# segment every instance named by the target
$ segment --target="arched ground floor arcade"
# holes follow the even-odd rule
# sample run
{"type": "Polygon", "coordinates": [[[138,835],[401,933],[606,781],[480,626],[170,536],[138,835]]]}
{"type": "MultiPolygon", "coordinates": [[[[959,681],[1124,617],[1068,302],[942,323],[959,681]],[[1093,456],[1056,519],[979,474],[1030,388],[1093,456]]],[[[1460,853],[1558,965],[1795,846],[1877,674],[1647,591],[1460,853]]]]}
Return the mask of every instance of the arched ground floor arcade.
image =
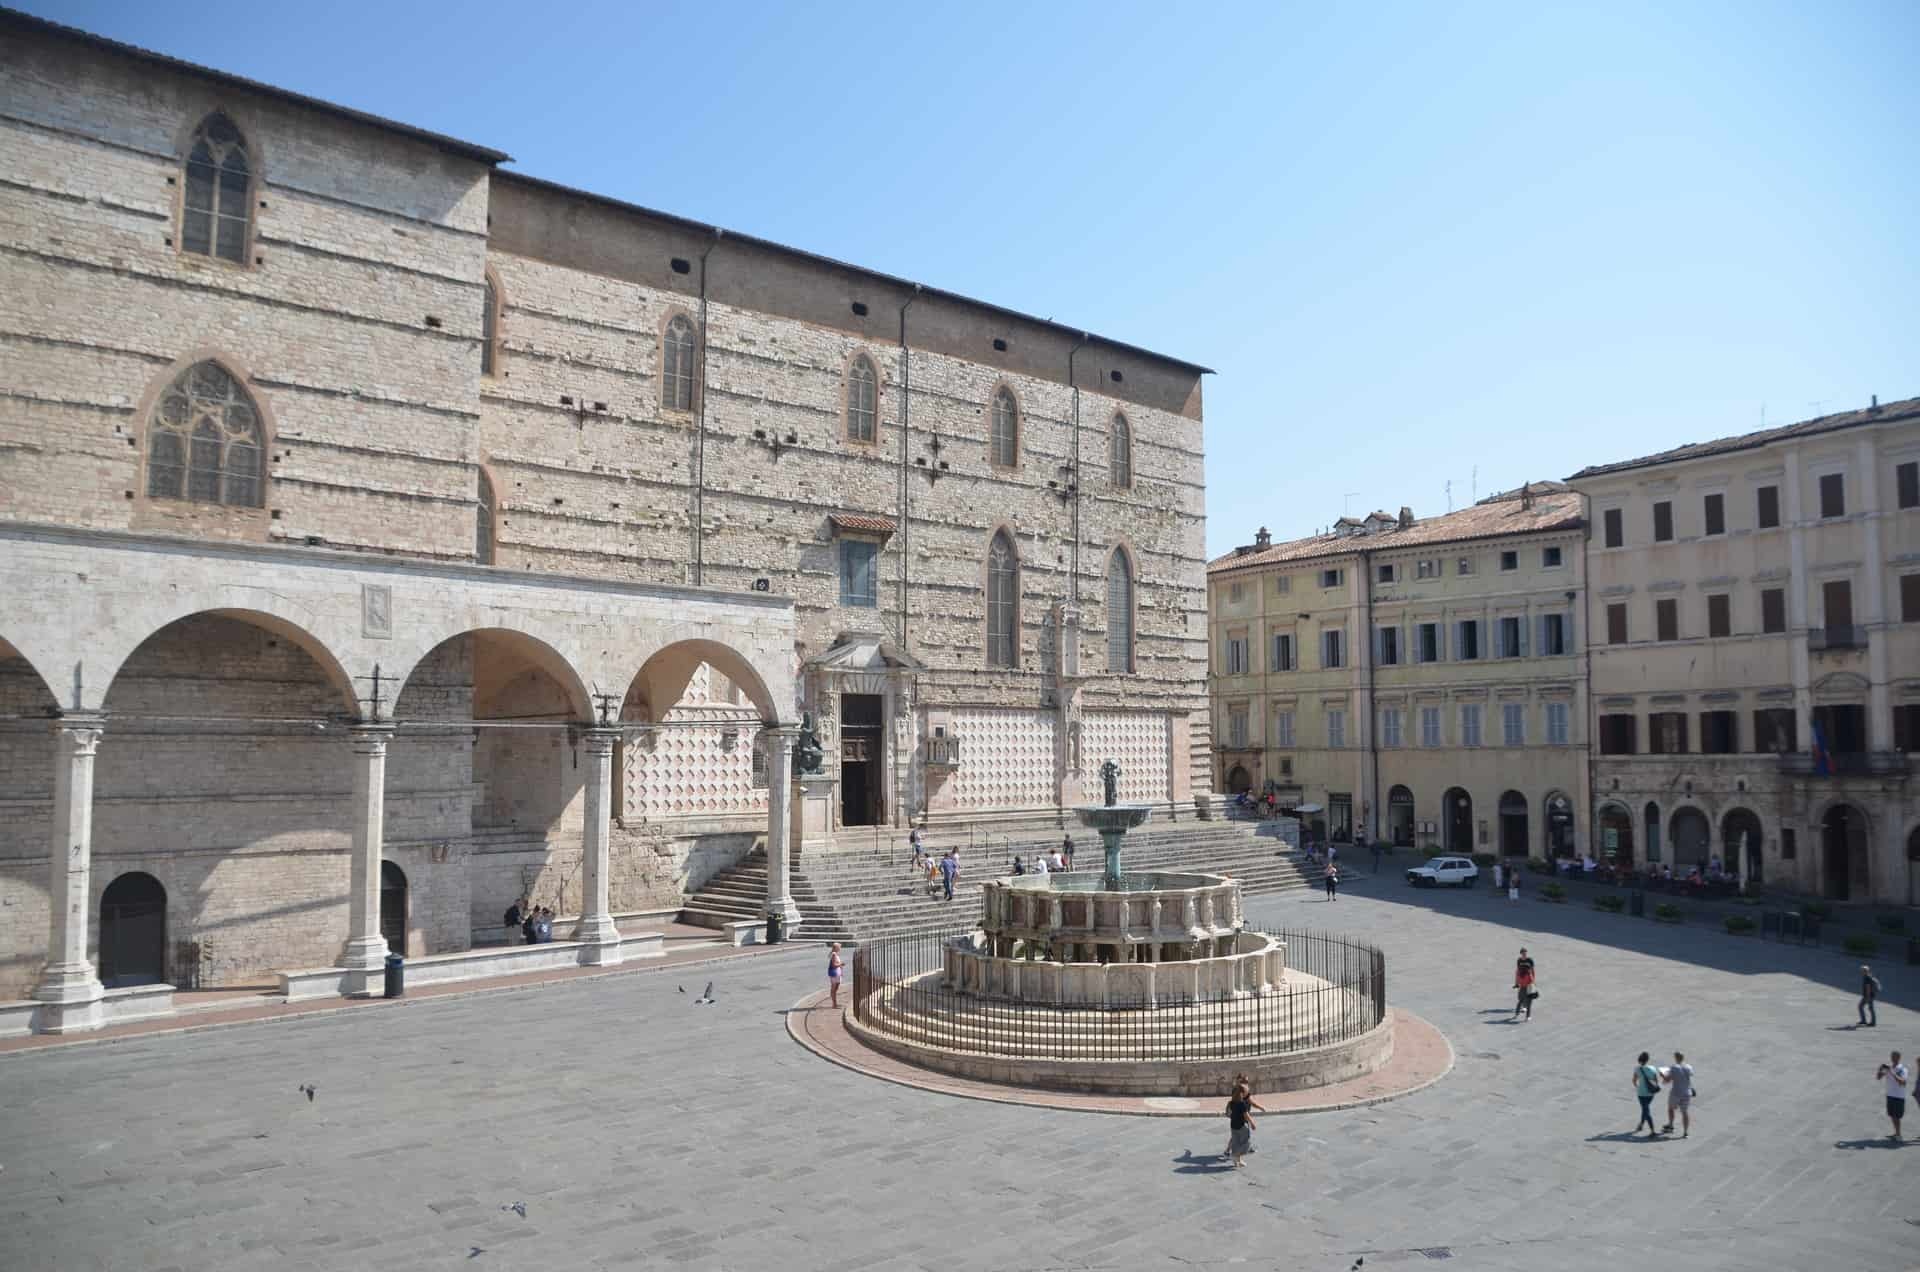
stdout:
{"type": "MultiPolygon", "coordinates": [[[[556,952],[589,964],[616,961],[634,946],[614,915],[677,908],[684,889],[764,843],[782,867],[793,821],[788,777],[797,719],[791,604],[784,599],[383,560],[335,552],[0,527],[0,700],[0,1001],[0,1028],[84,1029],[97,1026],[121,996],[155,983],[198,988],[254,982],[286,968],[336,968],[341,990],[363,989],[391,949],[428,959],[506,940],[502,911],[523,896],[565,918],[556,952]]],[[[768,871],[769,907],[794,915],[782,868],[768,871]]]]}
{"type": "Polygon", "coordinates": [[[1688,757],[1684,764],[1665,757],[1604,757],[1596,762],[1596,824],[1621,857],[1642,865],[1670,866],[1677,874],[1698,866],[1772,888],[1844,902],[1907,905],[1920,904],[1920,783],[1907,771],[1827,776],[1785,770],[1776,756],[1688,757]]]}

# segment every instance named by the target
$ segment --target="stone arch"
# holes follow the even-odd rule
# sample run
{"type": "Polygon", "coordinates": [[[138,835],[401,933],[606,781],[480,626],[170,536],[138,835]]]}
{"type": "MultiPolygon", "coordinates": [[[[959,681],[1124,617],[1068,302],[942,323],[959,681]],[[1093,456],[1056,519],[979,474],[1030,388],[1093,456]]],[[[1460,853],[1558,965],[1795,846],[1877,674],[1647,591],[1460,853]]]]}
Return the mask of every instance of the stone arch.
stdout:
{"type": "Polygon", "coordinates": [[[106,987],[164,983],[167,978],[167,891],[159,879],[147,871],[134,870],[117,875],[103,888],[99,901],[97,954],[99,977],[106,987]]]}
{"type": "Polygon", "coordinates": [[[1455,854],[1466,854],[1474,851],[1473,801],[1470,793],[1463,788],[1455,786],[1448,789],[1443,796],[1442,836],[1444,851],[1455,854]]]}
{"type": "Polygon", "coordinates": [[[1386,828],[1389,841],[1397,847],[1412,847],[1415,842],[1416,812],[1416,800],[1410,788],[1397,784],[1389,789],[1387,804],[1387,821],[1386,828]]]}
{"type": "Polygon", "coordinates": [[[1510,789],[1502,792],[1497,807],[1500,829],[1499,840],[1501,856],[1529,856],[1529,802],[1523,793],[1510,789]]]}
{"type": "Polygon", "coordinates": [[[264,188],[265,169],[256,129],[244,127],[237,121],[240,114],[225,103],[214,103],[205,113],[181,121],[174,140],[180,166],[172,222],[175,228],[174,249],[180,255],[197,255],[244,268],[253,266],[252,250],[257,229],[258,192],[264,188]],[[199,231],[193,205],[203,201],[196,197],[196,161],[209,164],[217,176],[209,183],[205,250],[195,246],[199,231]],[[243,222],[236,252],[221,251],[220,223],[223,214],[231,220],[230,203],[238,202],[243,222]],[[232,165],[225,160],[237,151],[244,180],[242,189],[231,189],[232,165]],[[210,149],[201,153],[203,141],[210,149]]]}
{"type": "Polygon", "coordinates": [[[102,675],[98,702],[103,705],[124,668],[141,647],[176,624],[202,616],[232,620],[254,626],[295,645],[315,662],[336,694],[341,711],[357,716],[360,711],[356,685],[326,639],[315,633],[314,615],[262,589],[234,588],[244,605],[179,606],[177,612],[165,611],[147,617],[148,627],[137,635],[129,630],[117,633],[95,664],[102,675]]]}
{"type": "Polygon", "coordinates": [[[576,756],[580,728],[592,717],[589,690],[568,658],[548,642],[517,627],[478,627],[448,635],[433,643],[397,680],[389,717],[399,726],[388,753],[388,783],[394,789],[446,791],[445,805],[464,800],[463,808],[439,807],[423,815],[437,819],[423,827],[429,837],[464,835],[476,828],[562,839],[581,824],[584,775],[576,756]]]}
{"type": "Polygon", "coordinates": [[[1226,777],[1227,790],[1229,794],[1237,794],[1245,792],[1251,789],[1252,783],[1251,775],[1243,765],[1236,764],[1229,771],[1226,777]]]}
{"type": "Polygon", "coordinates": [[[1548,859],[1575,856],[1577,848],[1577,829],[1573,802],[1563,790],[1553,789],[1542,800],[1542,824],[1543,846],[1548,859]]]}
{"type": "Polygon", "coordinates": [[[1820,831],[1820,878],[1822,894],[1833,900],[1866,900],[1872,898],[1871,850],[1873,823],[1867,812],[1852,800],[1837,798],[1828,800],[1821,809],[1817,821],[1820,831]]]}
{"type": "Polygon", "coordinates": [[[1661,862],[1662,826],[1660,808],[1656,801],[1648,800],[1643,809],[1643,820],[1645,839],[1645,859],[1650,865],[1661,862]]]}
{"type": "Polygon", "coordinates": [[[575,721],[584,722],[592,718],[590,690],[572,659],[541,636],[522,627],[506,625],[514,617],[502,614],[500,624],[434,632],[419,643],[419,651],[396,660],[398,674],[391,677],[396,685],[403,686],[410,682],[425,662],[444,646],[463,637],[481,638],[495,645],[502,653],[510,655],[550,676],[565,691],[568,709],[575,721]]]}
{"type": "Polygon", "coordinates": [[[391,859],[382,859],[380,873],[380,929],[390,951],[405,956],[410,953],[408,937],[410,929],[410,884],[405,871],[391,859]]]}
{"type": "Polygon", "coordinates": [[[982,662],[985,667],[1006,670],[1020,670],[1023,653],[1023,627],[1024,561],[1016,532],[1009,523],[999,522],[987,528],[986,544],[979,566],[980,592],[983,607],[982,624],[982,662]],[[995,662],[993,622],[995,603],[993,597],[996,549],[1002,542],[1011,564],[1012,579],[1009,622],[1011,647],[1006,662],[995,662]]]}
{"type": "Polygon", "coordinates": [[[1684,804],[1673,811],[1668,824],[1668,839],[1671,849],[1671,860],[1676,870],[1698,865],[1704,871],[1711,855],[1712,843],[1712,821],[1706,812],[1694,804],[1684,804]]]}
{"type": "Polygon", "coordinates": [[[1764,829],[1759,815],[1744,807],[1736,807],[1727,811],[1720,820],[1720,855],[1724,869],[1730,873],[1737,872],[1742,879],[1757,882],[1762,878],[1764,859],[1764,829]]]}
{"type": "Polygon", "coordinates": [[[1634,814],[1628,806],[1616,800],[1609,800],[1600,807],[1596,820],[1596,856],[1603,861],[1611,861],[1621,866],[1630,865],[1635,859],[1634,847],[1635,837],[1634,814]]]}
{"type": "Polygon", "coordinates": [[[672,641],[654,650],[644,660],[627,686],[627,699],[640,698],[655,712],[664,712],[680,700],[702,664],[712,667],[737,687],[760,713],[761,722],[771,725],[783,722],[782,711],[760,670],[742,652],[723,642],[707,637],[687,637],[672,641]]]}

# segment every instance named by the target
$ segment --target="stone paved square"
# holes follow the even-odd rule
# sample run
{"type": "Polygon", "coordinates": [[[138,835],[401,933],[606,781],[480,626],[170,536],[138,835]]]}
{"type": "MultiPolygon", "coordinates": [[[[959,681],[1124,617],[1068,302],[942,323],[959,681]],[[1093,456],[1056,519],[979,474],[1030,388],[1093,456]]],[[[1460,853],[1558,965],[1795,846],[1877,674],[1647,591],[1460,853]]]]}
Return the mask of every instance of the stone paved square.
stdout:
{"type": "Polygon", "coordinates": [[[1380,942],[1389,957],[1390,999],[1440,1025],[1457,1049],[1457,1068],[1430,1090],[1366,1109],[1265,1119],[1247,1171],[1220,1170],[1223,1121],[1093,1115],[1009,1107],[900,1088],[829,1066],[787,1038],[781,1012],[819,984],[824,955],[813,946],[715,971],[717,1005],[693,1007],[707,971],[651,973],[0,1057],[0,1230],[6,1268],[407,1268],[516,1266],[854,1269],[1252,1267],[1513,1269],[1904,1268],[1920,1266],[1920,1149],[1891,1147],[1873,1068],[1889,1048],[1920,1051],[1919,975],[1890,961],[1876,967],[1887,989],[1877,1030],[1853,1029],[1855,961],[1837,954],[1478,892],[1412,893],[1384,873],[1331,903],[1303,893],[1249,899],[1253,922],[1334,927],[1380,942]],[[1627,1084],[1634,1053],[1678,1048],[1698,1064],[1697,1130],[1689,1140],[1628,1140],[1637,1112],[1627,1084]],[[1508,1024],[1510,959],[1523,942],[1539,960],[1543,997],[1532,1023],[1508,1024]]]}

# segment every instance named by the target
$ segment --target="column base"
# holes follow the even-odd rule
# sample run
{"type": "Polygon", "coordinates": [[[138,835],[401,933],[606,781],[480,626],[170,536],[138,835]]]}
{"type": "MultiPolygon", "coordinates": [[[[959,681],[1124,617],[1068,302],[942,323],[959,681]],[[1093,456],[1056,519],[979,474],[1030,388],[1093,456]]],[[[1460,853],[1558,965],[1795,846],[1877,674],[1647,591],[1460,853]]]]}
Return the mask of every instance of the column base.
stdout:
{"type": "Polygon", "coordinates": [[[784,929],[790,938],[794,929],[802,920],[802,914],[796,902],[790,897],[781,902],[769,902],[766,908],[768,918],[777,912],[783,920],[784,929]]]}
{"type": "Polygon", "coordinates": [[[584,945],[581,957],[582,964],[588,966],[611,966],[621,962],[620,935],[611,915],[583,916],[576,925],[572,939],[584,945]]]}
{"type": "Polygon", "coordinates": [[[368,937],[356,937],[348,940],[338,966],[353,971],[384,974],[384,962],[390,951],[384,936],[375,935],[368,937]]]}
{"type": "Polygon", "coordinates": [[[41,1033],[58,1034],[98,1030],[104,1023],[104,988],[90,963],[67,965],[49,965],[31,996],[42,1004],[36,1028],[41,1033]]]}

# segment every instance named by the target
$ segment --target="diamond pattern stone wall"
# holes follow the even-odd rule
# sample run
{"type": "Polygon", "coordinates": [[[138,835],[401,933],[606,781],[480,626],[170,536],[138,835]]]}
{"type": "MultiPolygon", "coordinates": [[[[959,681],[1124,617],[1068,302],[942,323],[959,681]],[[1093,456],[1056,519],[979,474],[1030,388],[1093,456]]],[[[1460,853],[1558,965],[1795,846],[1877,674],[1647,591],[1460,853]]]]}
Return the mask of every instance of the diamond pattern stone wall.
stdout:
{"type": "Polygon", "coordinates": [[[955,775],[955,806],[961,809],[1027,808],[1052,805],[1055,797],[1052,787],[1055,770],[1055,717],[1051,712],[1028,709],[959,708],[952,712],[953,728],[961,740],[961,764],[955,775]]]}
{"type": "Polygon", "coordinates": [[[1086,798],[1096,798],[1100,791],[1099,768],[1110,757],[1120,767],[1119,794],[1121,802],[1158,802],[1170,798],[1170,721],[1165,714],[1154,712],[1089,712],[1084,718],[1085,743],[1082,754],[1082,783],[1086,798]]]}

